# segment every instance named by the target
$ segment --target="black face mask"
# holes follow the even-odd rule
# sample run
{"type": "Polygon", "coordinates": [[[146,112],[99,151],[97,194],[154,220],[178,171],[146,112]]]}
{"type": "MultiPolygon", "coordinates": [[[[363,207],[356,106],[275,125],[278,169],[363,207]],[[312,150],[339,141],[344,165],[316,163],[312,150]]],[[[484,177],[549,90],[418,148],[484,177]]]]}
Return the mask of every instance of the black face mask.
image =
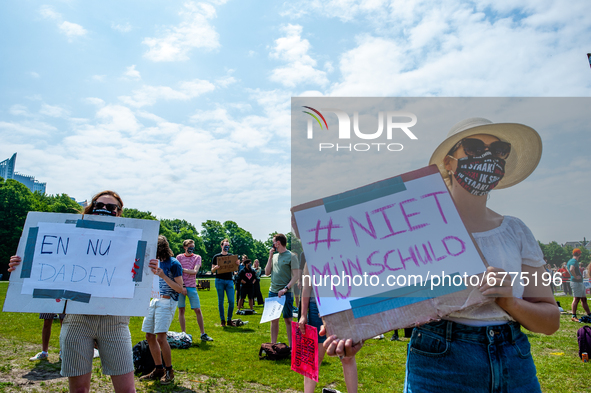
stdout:
{"type": "Polygon", "coordinates": [[[227,252],[229,251],[229,245],[227,245],[223,247],[223,250],[227,252]]]}
{"type": "Polygon", "coordinates": [[[188,247],[187,249],[187,253],[189,254],[193,254],[194,250],[194,247],[188,247]]]}
{"type": "Polygon", "coordinates": [[[116,216],[116,211],[111,211],[107,209],[103,208],[100,209],[94,208],[92,212],[93,215],[112,216],[116,216]]]}
{"type": "Polygon", "coordinates": [[[457,159],[457,166],[454,177],[460,186],[465,189],[473,195],[478,196],[482,196],[486,195],[495,187],[496,187],[505,174],[505,160],[493,156],[489,151],[485,151],[481,156],[475,157],[468,156],[457,159]]]}

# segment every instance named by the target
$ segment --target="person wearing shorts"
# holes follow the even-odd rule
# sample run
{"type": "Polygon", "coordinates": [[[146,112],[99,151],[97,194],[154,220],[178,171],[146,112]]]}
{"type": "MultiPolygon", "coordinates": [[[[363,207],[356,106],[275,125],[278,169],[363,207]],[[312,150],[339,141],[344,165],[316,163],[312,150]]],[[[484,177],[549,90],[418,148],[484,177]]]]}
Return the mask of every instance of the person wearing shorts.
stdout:
{"type": "Polygon", "coordinates": [[[254,283],[256,280],[256,272],[251,268],[251,259],[244,259],[243,263],[245,267],[240,271],[238,275],[237,282],[240,283],[240,296],[238,306],[238,310],[242,309],[244,301],[248,294],[249,303],[249,307],[252,311],[254,303],[254,283]]]}
{"type": "MultiPolygon", "coordinates": [[[[42,351],[38,353],[34,356],[29,359],[31,361],[46,359],[48,358],[49,341],[51,336],[51,332],[53,321],[57,316],[57,314],[51,313],[40,313],[38,318],[44,320],[42,331],[42,351]]],[[[61,313],[63,314],[59,314],[60,323],[60,327],[66,314],[61,313]]]]}
{"type": "MultiPolygon", "coordinates": [[[[289,346],[292,347],[291,323],[293,319],[293,296],[292,289],[299,279],[300,273],[299,265],[297,255],[286,249],[287,239],[284,234],[278,234],[273,237],[273,246],[269,253],[269,259],[265,269],[265,275],[271,275],[271,284],[268,297],[280,297],[285,296],[285,302],[282,315],[284,319],[289,346]]],[[[279,319],[276,319],[271,322],[271,342],[276,344],[279,330],[279,319]]]]}
{"type": "Polygon", "coordinates": [[[151,373],[141,377],[140,380],[160,380],[161,384],[168,384],[174,381],[174,373],[172,365],[171,350],[167,340],[167,333],[176,311],[179,293],[186,295],[187,291],[183,286],[183,269],[180,263],[173,257],[173,253],[166,238],[162,235],[158,237],[157,259],[150,260],[149,266],[154,274],[159,275],[159,285],[160,299],[151,299],[148,315],[143,320],[142,331],[146,333],[146,338],[156,367],[151,373]],[[164,359],[164,367],[161,360],[164,359]]]}
{"type": "MultiPolygon", "coordinates": [[[[104,375],[110,375],[115,393],[130,393],[135,392],[131,338],[128,325],[129,316],[66,314],[64,318],[60,338],[62,361],[61,375],[68,378],[70,392],[89,392],[95,343],[101,353],[101,362],[104,375]]],[[[92,201],[84,208],[83,215],[102,215],[116,217],[121,217],[123,206],[122,198],[115,191],[105,190],[93,196],[92,201]]],[[[10,258],[9,271],[13,271],[22,260],[18,255],[10,258]]],[[[132,276],[136,272],[132,269],[132,276]]]]}
{"type": "Polygon", "coordinates": [[[200,269],[202,262],[201,255],[194,254],[195,244],[192,239],[188,239],[183,242],[183,246],[185,253],[177,255],[177,259],[183,268],[183,281],[187,294],[179,294],[178,306],[179,314],[179,323],[182,331],[186,333],[185,314],[185,306],[186,298],[189,297],[190,307],[194,310],[201,333],[200,337],[202,341],[212,341],[214,340],[205,333],[203,317],[200,306],[200,301],[196,286],[196,276],[200,269]]]}
{"type": "Polygon", "coordinates": [[[585,287],[584,288],[583,277],[579,265],[579,260],[581,255],[581,251],[578,247],[573,250],[573,258],[567,262],[567,268],[570,273],[570,284],[573,296],[572,309],[572,321],[579,322],[577,315],[577,311],[579,300],[588,316],[591,314],[587,303],[585,287]]]}

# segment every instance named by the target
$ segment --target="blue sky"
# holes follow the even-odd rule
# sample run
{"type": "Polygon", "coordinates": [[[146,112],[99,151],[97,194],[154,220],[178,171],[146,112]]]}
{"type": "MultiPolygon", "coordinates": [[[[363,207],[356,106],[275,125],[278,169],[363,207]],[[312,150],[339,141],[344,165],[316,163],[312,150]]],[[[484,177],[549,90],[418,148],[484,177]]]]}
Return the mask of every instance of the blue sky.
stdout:
{"type": "MultiPolygon", "coordinates": [[[[591,76],[586,53],[591,51],[590,2],[581,0],[569,2],[524,0],[512,1],[418,1],[374,0],[290,1],[286,2],[254,0],[88,2],[73,0],[41,1],[2,1],[0,16],[2,71],[0,77],[0,161],[18,151],[17,170],[48,183],[48,193],[67,193],[80,201],[105,188],[118,190],[128,207],[151,211],[161,218],[184,218],[198,226],[205,220],[232,220],[262,240],[272,231],[289,231],[290,183],[290,97],[297,96],[457,97],[462,96],[589,97],[591,90],[591,76]]],[[[540,230],[539,240],[563,242],[591,236],[587,225],[571,223],[589,214],[588,197],[591,192],[588,130],[581,130],[565,139],[547,135],[545,140],[557,149],[550,151],[546,167],[565,168],[561,179],[581,179],[576,190],[554,188],[541,190],[546,197],[579,213],[577,219],[566,215],[556,218],[556,234],[540,230]]]]}

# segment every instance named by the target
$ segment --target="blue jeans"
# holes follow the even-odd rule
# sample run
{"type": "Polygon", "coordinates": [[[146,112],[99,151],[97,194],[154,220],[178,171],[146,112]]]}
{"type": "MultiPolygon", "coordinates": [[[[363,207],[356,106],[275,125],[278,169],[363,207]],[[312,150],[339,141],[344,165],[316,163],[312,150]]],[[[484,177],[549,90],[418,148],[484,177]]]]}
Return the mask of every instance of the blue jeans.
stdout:
{"type": "Polygon", "coordinates": [[[215,281],[215,285],[218,297],[218,305],[219,313],[221,321],[225,321],[224,308],[224,294],[226,294],[228,298],[228,321],[231,321],[235,302],[234,301],[234,285],[233,280],[227,280],[216,278],[215,281]]]}
{"type": "Polygon", "coordinates": [[[530,351],[530,345],[526,335],[521,332],[520,325],[514,322],[497,326],[474,327],[443,320],[415,328],[409,343],[406,370],[405,392],[483,392],[497,393],[512,392],[542,392],[537,378],[535,366],[530,351]]]}

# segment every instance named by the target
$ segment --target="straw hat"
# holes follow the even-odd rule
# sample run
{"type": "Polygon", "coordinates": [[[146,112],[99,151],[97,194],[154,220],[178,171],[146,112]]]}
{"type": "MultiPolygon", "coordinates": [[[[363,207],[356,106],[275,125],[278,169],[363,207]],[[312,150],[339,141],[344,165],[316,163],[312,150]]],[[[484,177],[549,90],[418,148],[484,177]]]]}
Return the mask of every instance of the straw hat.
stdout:
{"type": "Polygon", "coordinates": [[[510,187],[520,182],[529,176],[536,168],[540,160],[542,152],[542,142],[540,136],[533,128],[517,123],[493,123],[489,120],[482,118],[470,118],[456,123],[448,133],[447,137],[436,149],[430,159],[429,164],[436,164],[445,180],[449,182],[449,175],[444,166],[444,158],[448,153],[458,142],[467,137],[479,134],[486,134],[494,136],[503,141],[511,143],[511,152],[506,160],[505,175],[495,188],[498,189],[510,187]]]}

